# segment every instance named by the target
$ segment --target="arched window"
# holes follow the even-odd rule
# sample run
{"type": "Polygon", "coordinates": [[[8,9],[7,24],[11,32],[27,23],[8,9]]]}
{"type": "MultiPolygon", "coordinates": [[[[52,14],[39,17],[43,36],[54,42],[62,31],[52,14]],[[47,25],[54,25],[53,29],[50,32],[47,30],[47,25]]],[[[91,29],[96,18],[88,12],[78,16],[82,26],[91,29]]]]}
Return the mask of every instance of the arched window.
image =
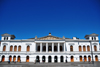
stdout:
{"type": "Polygon", "coordinates": [[[6,45],[3,46],[3,51],[6,51],[6,45]]]}
{"type": "Polygon", "coordinates": [[[20,62],[20,56],[18,56],[17,61],[18,62],[20,62]]]}
{"type": "Polygon", "coordinates": [[[17,51],[17,46],[14,46],[14,51],[17,51]]]}
{"type": "Polygon", "coordinates": [[[70,49],[70,51],[73,51],[73,46],[71,44],[70,49]]]}
{"type": "Polygon", "coordinates": [[[5,40],[6,40],[5,36],[4,39],[5,40]]]}
{"type": "Polygon", "coordinates": [[[94,51],[97,51],[97,48],[95,44],[94,47],[94,51]]]}
{"type": "Polygon", "coordinates": [[[28,44],[27,49],[27,51],[30,51],[30,46],[28,44]]]}
{"type": "Polygon", "coordinates": [[[86,51],[86,47],[84,45],[83,47],[83,51],[86,51]]]}
{"type": "Polygon", "coordinates": [[[10,51],[13,51],[13,46],[10,46],[10,51]]]}
{"type": "Polygon", "coordinates": [[[79,46],[79,51],[82,51],[81,46],[79,46]]]}
{"type": "Polygon", "coordinates": [[[18,46],[18,51],[21,51],[21,46],[18,46]]]}
{"type": "Polygon", "coordinates": [[[87,46],[87,51],[90,51],[90,46],[87,46]]]}

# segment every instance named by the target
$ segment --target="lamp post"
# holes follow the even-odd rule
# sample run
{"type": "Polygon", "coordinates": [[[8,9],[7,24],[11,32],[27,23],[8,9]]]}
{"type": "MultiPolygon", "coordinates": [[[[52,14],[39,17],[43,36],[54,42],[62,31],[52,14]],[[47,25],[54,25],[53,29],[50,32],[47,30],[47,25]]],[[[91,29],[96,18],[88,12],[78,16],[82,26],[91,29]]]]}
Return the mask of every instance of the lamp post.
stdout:
{"type": "Polygon", "coordinates": [[[92,47],[91,41],[88,42],[90,42],[91,50],[92,60],[92,64],[94,64],[93,58],[93,54],[92,47]]]}

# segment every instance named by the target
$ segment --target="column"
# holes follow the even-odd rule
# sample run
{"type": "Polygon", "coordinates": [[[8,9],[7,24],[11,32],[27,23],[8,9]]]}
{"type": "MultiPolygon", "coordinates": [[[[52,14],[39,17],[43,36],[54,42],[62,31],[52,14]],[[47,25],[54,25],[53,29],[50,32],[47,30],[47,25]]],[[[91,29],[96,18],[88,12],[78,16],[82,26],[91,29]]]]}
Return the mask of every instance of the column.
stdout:
{"type": "Polygon", "coordinates": [[[40,52],[42,52],[42,43],[40,43],[40,52]]]}
{"type": "Polygon", "coordinates": [[[59,55],[57,56],[58,58],[57,59],[59,64],[61,59],[59,58],[62,56],[59,55]]]}
{"type": "Polygon", "coordinates": [[[52,52],[54,52],[54,43],[52,43],[52,52]]]}
{"type": "Polygon", "coordinates": [[[45,59],[46,63],[48,63],[48,56],[45,56],[46,61],[45,59]]]}
{"type": "Polygon", "coordinates": [[[54,55],[50,56],[52,57],[52,63],[54,63],[54,55]]]}
{"type": "Polygon", "coordinates": [[[65,51],[66,46],[65,48],[65,42],[64,45],[64,53],[65,51]]]}
{"type": "Polygon", "coordinates": [[[58,53],[59,51],[59,42],[58,44],[58,53]]]}
{"type": "Polygon", "coordinates": [[[46,43],[46,52],[48,52],[48,43],[46,43]]]}

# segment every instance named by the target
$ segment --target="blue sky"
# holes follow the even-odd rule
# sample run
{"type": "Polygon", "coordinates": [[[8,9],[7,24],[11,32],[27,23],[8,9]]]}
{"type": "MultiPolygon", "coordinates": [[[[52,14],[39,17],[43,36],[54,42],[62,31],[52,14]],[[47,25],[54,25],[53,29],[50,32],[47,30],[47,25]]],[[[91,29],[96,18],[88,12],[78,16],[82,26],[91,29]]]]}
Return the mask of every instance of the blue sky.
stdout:
{"type": "MultiPolygon", "coordinates": [[[[39,37],[47,36],[50,31],[52,35],[60,37],[66,36],[64,37],[68,38],[77,37],[81,39],[84,39],[84,37],[87,33],[88,34],[96,33],[100,35],[100,1],[98,0],[0,0],[0,35],[6,33],[10,34],[14,34],[16,37],[16,39],[25,39],[32,38],[36,36],[39,37]]],[[[0,37],[1,39],[1,35],[0,37]]],[[[100,36],[99,37],[100,39],[100,36]]]]}

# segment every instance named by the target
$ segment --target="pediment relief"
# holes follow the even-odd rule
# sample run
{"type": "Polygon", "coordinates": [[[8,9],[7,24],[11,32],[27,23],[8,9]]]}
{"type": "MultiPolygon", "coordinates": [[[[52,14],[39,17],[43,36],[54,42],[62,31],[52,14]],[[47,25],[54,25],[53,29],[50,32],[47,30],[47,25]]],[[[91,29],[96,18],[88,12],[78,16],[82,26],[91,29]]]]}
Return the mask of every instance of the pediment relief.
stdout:
{"type": "Polygon", "coordinates": [[[44,37],[38,38],[38,40],[61,40],[62,38],[50,36],[48,36],[44,37]]]}

